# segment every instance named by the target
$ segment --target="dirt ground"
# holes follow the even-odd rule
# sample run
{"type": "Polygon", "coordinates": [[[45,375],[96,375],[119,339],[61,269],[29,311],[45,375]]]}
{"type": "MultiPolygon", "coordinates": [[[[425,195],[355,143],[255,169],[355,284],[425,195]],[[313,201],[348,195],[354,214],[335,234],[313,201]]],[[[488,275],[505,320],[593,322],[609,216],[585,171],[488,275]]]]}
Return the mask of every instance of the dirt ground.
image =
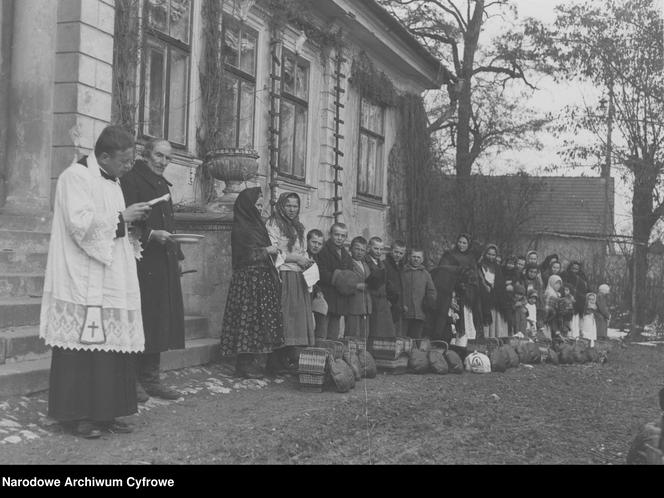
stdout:
{"type": "Polygon", "coordinates": [[[136,425],[132,435],[109,435],[93,442],[73,437],[43,417],[46,405],[45,395],[0,402],[0,427],[7,435],[13,420],[18,435],[0,438],[0,464],[216,464],[622,464],[639,424],[659,418],[657,392],[664,382],[664,348],[632,345],[611,351],[608,363],[570,366],[537,365],[532,368],[522,366],[506,373],[446,375],[383,375],[359,383],[349,394],[301,392],[291,377],[262,382],[234,380],[229,364],[220,364],[168,373],[166,382],[184,393],[184,398],[176,402],[149,401],[138,414],[126,419],[136,425]]]}

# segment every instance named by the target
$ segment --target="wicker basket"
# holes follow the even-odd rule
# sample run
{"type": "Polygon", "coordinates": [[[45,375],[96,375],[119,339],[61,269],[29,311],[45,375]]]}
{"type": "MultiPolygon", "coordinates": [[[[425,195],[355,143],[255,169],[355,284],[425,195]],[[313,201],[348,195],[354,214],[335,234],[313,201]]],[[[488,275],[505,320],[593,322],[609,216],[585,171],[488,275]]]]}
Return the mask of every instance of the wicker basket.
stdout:
{"type": "Polygon", "coordinates": [[[322,392],[325,378],[325,375],[321,375],[306,373],[299,373],[299,385],[300,389],[304,391],[315,392],[322,392]]]}
{"type": "Polygon", "coordinates": [[[335,359],[341,359],[343,354],[344,346],[342,342],[330,340],[317,339],[314,345],[318,348],[322,348],[326,349],[331,356],[335,359]]]}
{"type": "Polygon", "coordinates": [[[407,372],[408,368],[408,355],[402,353],[398,358],[394,359],[384,359],[376,358],[375,361],[378,370],[393,374],[403,374],[407,372]]]}
{"type": "Polygon", "coordinates": [[[326,361],[329,354],[328,350],[323,348],[315,348],[309,347],[302,350],[299,355],[298,366],[298,373],[307,373],[321,375],[325,374],[326,361]]]}
{"type": "Polygon", "coordinates": [[[367,347],[367,342],[363,339],[351,337],[347,337],[349,338],[344,338],[340,339],[345,348],[346,348],[352,353],[356,353],[359,351],[366,351],[367,347]]]}
{"type": "Polygon", "coordinates": [[[368,351],[377,359],[396,360],[403,352],[403,347],[404,345],[402,340],[398,338],[371,338],[368,340],[367,347],[368,351]]]}

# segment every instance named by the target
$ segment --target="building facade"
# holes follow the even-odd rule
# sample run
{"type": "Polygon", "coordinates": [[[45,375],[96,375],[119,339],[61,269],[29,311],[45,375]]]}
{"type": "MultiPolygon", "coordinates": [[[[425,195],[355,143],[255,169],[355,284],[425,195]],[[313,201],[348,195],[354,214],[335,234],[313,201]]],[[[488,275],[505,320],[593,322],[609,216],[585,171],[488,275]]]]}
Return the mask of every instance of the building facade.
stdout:
{"type": "Polygon", "coordinates": [[[139,146],[151,137],[165,137],[173,144],[175,158],[164,174],[173,184],[173,201],[187,213],[180,216],[181,229],[208,234],[204,244],[187,248],[188,268],[198,272],[183,278],[190,342],[218,336],[230,273],[229,218],[205,211],[211,185],[219,196],[230,186],[219,181],[208,185],[202,169],[201,134],[206,132],[204,118],[210,106],[202,92],[210,55],[208,32],[215,25],[222,34],[218,42],[224,70],[218,82],[219,138],[217,145],[229,150],[255,150],[258,156],[256,174],[240,183],[239,187],[259,185],[274,197],[284,191],[296,191],[302,198],[301,219],[306,227],[327,230],[335,218],[348,224],[351,236],[387,236],[387,159],[398,138],[398,111],[394,105],[370,94],[353,77],[354,67],[369,67],[389,83],[394,94],[422,94],[426,89],[440,87],[445,68],[416,42],[398,21],[371,0],[320,0],[298,4],[307,6],[306,16],[298,16],[296,0],[222,0],[206,5],[207,0],[4,0],[0,5],[0,198],[0,364],[18,361],[26,354],[48,354],[34,341],[48,237],[53,193],[58,176],[71,163],[92,150],[96,138],[107,124],[121,122],[135,131],[139,146]]]}

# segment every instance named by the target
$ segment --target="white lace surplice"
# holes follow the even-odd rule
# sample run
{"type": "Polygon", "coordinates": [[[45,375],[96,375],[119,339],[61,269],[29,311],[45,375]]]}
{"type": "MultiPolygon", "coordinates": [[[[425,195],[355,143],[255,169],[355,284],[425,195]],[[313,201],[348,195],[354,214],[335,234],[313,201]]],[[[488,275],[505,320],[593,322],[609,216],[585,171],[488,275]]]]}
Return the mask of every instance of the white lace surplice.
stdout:
{"type": "Polygon", "coordinates": [[[122,352],[140,352],[144,350],[144,338],[139,287],[136,269],[136,258],[140,258],[140,243],[126,229],[126,237],[115,238],[119,212],[126,209],[120,183],[104,179],[100,174],[96,159],[92,153],[88,158],[88,167],[74,163],[59,176],[56,189],[54,213],[40,318],[40,335],[48,345],[71,349],[122,352]],[[81,344],[81,334],[88,306],[101,306],[101,327],[94,332],[105,335],[101,343],[81,344]]]}

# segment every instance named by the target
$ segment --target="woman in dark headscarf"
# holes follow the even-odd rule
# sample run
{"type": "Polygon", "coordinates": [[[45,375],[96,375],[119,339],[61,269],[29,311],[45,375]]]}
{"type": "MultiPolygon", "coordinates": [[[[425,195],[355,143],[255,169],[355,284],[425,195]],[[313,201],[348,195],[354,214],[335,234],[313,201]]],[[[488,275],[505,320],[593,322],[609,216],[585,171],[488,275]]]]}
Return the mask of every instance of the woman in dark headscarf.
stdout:
{"type": "Polygon", "coordinates": [[[271,257],[279,252],[271,243],[261,216],[263,201],[262,193],[259,187],[242,190],[234,204],[234,217],[231,235],[233,273],[228,293],[223,320],[221,338],[221,354],[225,356],[237,355],[236,372],[243,377],[254,378],[261,376],[254,362],[256,353],[270,353],[275,349],[283,346],[284,340],[281,306],[281,289],[271,257]]]}
{"type": "Polygon", "coordinates": [[[544,278],[544,274],[550,271],[551,264],[555,261],[559,261],[558,255],[554,253],[555,254],[548,255],[539,267],[540,273],[543,279],[543,283],[546,285],[548,284],[548,280],[544,278]]]}
{"type": "Polygon", "coordinates": [[[570,326],[570,330],[572,337],[578,337],[579,333],[581,319],[585,309],[585,301],[589,288],[587,280],[582,270],[582,264],[578,261],[571,261],[566,269],[561,275],[564,284],[569,287],[571,294],[575,298],[574,309],[574,314],[570,326]]]}
{"type": "Polygon", "coordinates": [[[486,248],[481,259],[478,271],[480,284],[479,289],[479,293],[485,337],[507,337],[509,330],[507,318],[510,309],[506,291],[505,283],[500,266],[496,265],[497,246],[493,244],[489,244],[486,248]]]}
{"type": "Polygon", "coordinates": [[[447,319],[451,301],[454,294],[459,309],[458,313],[459,317],[456,327],[458,338],[464,338],[462,344],[468,340],[477,338],[475,323],[480,324],[480,316],[477,297],[478,284],[477,275],[477,264],[471,248],[472,238],[468,233],[463,233],[458,236],[454,249],[444,253],[437,267],[431,273],[432,279],[437,290],[438,300],[436,307],[438,317],[435,327],[435,335],[446,340],[450,339],[451,333],[447,319]]]}
{"type": "MultiPolygon", "coordinates": [[[[272,245],[278,249],[283,257],[283,261],[278,267],[282,282],[282,305],[285,341],[286,346],[309,346],[315,343],[314,324],[311,303],[311,296],[302,273],[306,269],[314,262],[308,258],[304,225],[299,221],[300,205],[300,199],[297,193],[285,192],[280,195],[266,226],[272,245]]],[[[295,367],[297,352],[294,348],[288,348],[284,353],[283,361],[290,362],[289,368],[295,367]]]]}

